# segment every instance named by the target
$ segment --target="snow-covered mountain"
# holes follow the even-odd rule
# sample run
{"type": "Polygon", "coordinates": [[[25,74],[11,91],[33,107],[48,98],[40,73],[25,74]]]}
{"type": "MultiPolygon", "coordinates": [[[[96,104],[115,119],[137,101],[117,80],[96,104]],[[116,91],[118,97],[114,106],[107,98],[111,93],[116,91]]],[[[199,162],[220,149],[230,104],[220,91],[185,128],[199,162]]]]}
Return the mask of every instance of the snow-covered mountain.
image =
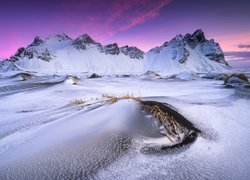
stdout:
{"type": "Polygon", "coordinates": [[[17,67],[23,70],[27,70],[41,72],[88,72],[111,73],[115,72],[119,73],[132,72],[141,72],[143,67],[144,53],[140,50],[135,47],[129,47],[127,46],[119,48],[117,44],[112,44],[104,46],[94,40],[86,34],[79,37],[74,40],[70,39],[67,35],[63,34],[53,36],[49,36],[48,38],[44,39],[40,37],[36,37],[33,43],[26,48],[19,48],[15,55],[9,59],[14,62],[17,67]]]}
{"type": "Polygon", "coordinates": [[[178,73],[183,71],[204,72],[220,72],[229,70],[230,68],[225,60],[223,52],[218,43],[214,42],[214,40],[208,40],[206,39],[203,31],[200,29],[191,34],[187,34],[184,36],[182,35],[178,35],[169,42],[165,42],[162,46],[156,47],[152,49],[146,54],[148,61],[146,64],[145,68],[153,71],[164,72],[169,74],[178,73]]]}
{"type": "Polygon", "coordinates": [[[204,72],[209,72],[213,71],[220,72],[230,69],[224,58],[224,55],[218,43],[206,39],[202,30],[198,30],[192,34],[178,35],[170,41],[163,44],[162,46],[156,47],[145,53],[136,47],[130,47],[128,46],[120,47],[115,43],[107,45],[103,45],[85,34],[75,39],[72,39],[65,34],[61,34],[47,37],[47,38],[36,37],[33,42],[25,48],[19,48],[15,54],[7,61],[0,63],[0,68],[5,70],[18,69],[22,70],[40,72],[65,73],[78,73],[83,72],[94,73],[138,73],[145,72],[149,70],[169,74],[185,71],[204,72]]]}

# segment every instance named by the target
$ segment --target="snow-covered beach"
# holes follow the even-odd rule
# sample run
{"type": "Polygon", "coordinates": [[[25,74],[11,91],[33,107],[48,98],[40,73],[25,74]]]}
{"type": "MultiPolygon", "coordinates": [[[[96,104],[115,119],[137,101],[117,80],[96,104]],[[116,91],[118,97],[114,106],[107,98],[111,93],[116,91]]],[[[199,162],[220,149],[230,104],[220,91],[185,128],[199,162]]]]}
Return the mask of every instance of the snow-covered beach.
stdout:
{"type": "Polygon", "coordinates": [[[110,179],[114,178],[125,179],[138,178],[159,179],[163,178],[174,179],[233,179],[237,178],[246,179],[249,175],[250,161],[249,157],[250,127],[248,122],[250,111],[249,107],[250,101],[249,88],[241,87],[227,88],[222,80],[210,80],[206,79],[186,80],[174,78],[170,79],[156,79],[144,76],[124,77],[106,76],[90,79],[85,76],[79,77],[79,81],[76,86],[71,79],[64,76],[36,76],[24,81],[19,76],[5,77],[0,79],[1,85],[1,92],[0,111],[1,115],[0,126],[1,131],[0,148],[0,173],[1,179],[12,179],[69,178],[89,178],[110,179]],[[147,154],[142,152],[142,148],[148,141],[158,143],[149,137],[127,136],[123,134],[127,127],[136,122],[140,113],[139,105],[133,100],[122,100],[115,103],[102,103],[103,94],[109,94],[115,96],[122,96],[129,93],[139,97],[143,100],[152,100],[169,104],[201,131],[196,140],[191,144],[165,151],[147,154]],[[85,102],[74,103],[77,99],[85,102]]]}

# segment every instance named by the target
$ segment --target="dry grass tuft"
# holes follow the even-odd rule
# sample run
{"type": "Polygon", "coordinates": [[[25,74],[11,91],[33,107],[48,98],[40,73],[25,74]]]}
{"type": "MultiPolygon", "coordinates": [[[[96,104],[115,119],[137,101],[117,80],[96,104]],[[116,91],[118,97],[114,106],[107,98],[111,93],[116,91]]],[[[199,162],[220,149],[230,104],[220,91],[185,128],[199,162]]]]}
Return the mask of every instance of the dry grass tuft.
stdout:
{"type": "Polygon", "coordinates": [[[118,96],[110,95],[106,94],[102,94],[102,98],[108,99],[105,101],[108,101],[112,103],[114,103],[120,100],[125,99],[130,99],[134,100],[138,102],[141,102],[141,98],[138,96],[134,96],[132,93],[131,96],[128,92],[126,95],[118,96]]]}
{"type": "Polygon", "coordinates": [[[76,99],[71,101],[72,104],[81,105],[86,103],[87,102],[81,99],[76,99]]]}
{"type": "Polygon", "coordinates": [[[127,94],[119,97],[117,96],[105,94],[102,94],[102,97],[98,97],[94,98],[92,96],[89,100],[77,99],[71,100],[71,104],[80,105],[82,107],[83,107],[89,104],[103,103],[104,104],[109,102],[110,103],[114,103],[120,100],[125,99],[130,99],[134,100],[138,102],[142,102],[141,101],[140,97],[133,96],[133,94],[127,94]]]}

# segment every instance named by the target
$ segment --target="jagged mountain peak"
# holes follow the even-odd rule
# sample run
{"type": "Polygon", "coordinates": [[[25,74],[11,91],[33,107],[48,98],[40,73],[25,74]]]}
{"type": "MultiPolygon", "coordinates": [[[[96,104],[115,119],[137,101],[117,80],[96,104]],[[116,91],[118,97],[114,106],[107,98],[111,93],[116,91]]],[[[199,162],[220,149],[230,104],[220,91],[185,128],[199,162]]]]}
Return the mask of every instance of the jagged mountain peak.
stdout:
{"type": "Polygon", "coordinates": [[[120,51],[120,48],[119,48],[117,43],[111,43],[113,44],[109,44],[105,46],[104,45],[104,50],[106,54],[117,55],[119,55],[120,51]]]}
{"type": "Polygon", "coordinates": [[[45,39],[39,36],[37,36],[33,39],[35,40],[27,47],[32,46],[39,46],[39,45],[44,43],[45,41],[45,39]]]}
{"type": "Polygon", "coordinates": [[[67,41],[73,40],[71,38],[64,33],[59,33],[61,34],[51,35],[47,36],[49,37],[44,38],[40,36],[36,36],[33,42],[29,45],[28,46],[27,48],[32,47],[39,46],[45,44],[47,42],[54,41],[58,42],[67,41]]]}
{"type": "Polygon", "coordinates": [[[81,50],[86,50],[87,48],[86,46],[93,44],[99,45],[98,46],[98,47],[102,52],[102,47],[100,43],[97,42],[93,39],[87,34],[84,34],[80,36],[75,39],[72,44],[76,49],[81,50]]]}
{"type": "Polygon", "coordinates": [[[48,40],[54,40],[55,39],[60,41],[71,40],[72,40],[69,36],[64,33],[58,33],[60,34],[50,35],[45,39],[48,40]]]}
{"type": "Polygon", "coordinates": [[[184,37],[184,41],[191,47],[194,48],[200,43],[204,43],[206,40],[204,33],[202,29],[199,29],[197,30],[192,34],[187,33],[184,37]]]}
{"type": "Polygon", "coordinates": [[[211,72],[216,70],[218,71],[228,69],[224,56],[219,44],[214,41],[213,39],[209,40],[206,39],[204,33],[200,28],[193,33],[184,35],[179,34],[171,40],[166,42],[160,46],[155,47],[146,53],[136,47],[127,45],[125,46],[119,47],[117,43],[108,44],[103,46],[98,42],[91,38],[88,34],[84,34],[73,40],[63,33],[46,38],[36,37],[33,43],[26,48],[19,48],[17,52],[10,58],[11,62],[18,66],[28,70],[37,71],[47,70],[57,72],[75,72],[73,71],[82,72],[127,72],[131,71],[136,72],[144,71],[141,69],[171,73],[188,70],[196,72],[211,72]]]}
{"type": "Polygon", "coordinates": [[[158,54],[167,49],[170,48],[172,49],[172,59],[178,59],[180,63],[184,63],[188,59],[189,53],[190,55],[188,48],[189,47],[192,49],[197,49],[198,52],[202,54],[209,59],[213,61],[228,65],[228,64],[225,60],[224,54],[219,44],[213,40],[214,39],[208,40],[206,39],[204,31],[202,29],[198,29],[193,33],[192,34],[188,33],[184,36],[180,34],[179,34],[173,38],[173,39],[168,42],[166,42],[162,45],[160,47],[156,47],[150,50],[149,53],[158,54]],[[178,53],[180,55],[179,58],[177,58],[178,53]]]}
{"type": "Polygon", "coordinates": [[[192,36],[196,38],[200,41],[204,41],[206,38],[205,39],[205,34],[203,30],[201,29],[199,29],[195,31],[192,35],[192,36]]]}
{"type": "Polygon", "coordinates": [[[75,39],[74,41],[79,41],[83,42],[87,44],[93,44],[98,43],[96,41],[87,34],[84,34],[80,36],[75,39]]]}
{"type": "Polygon", "coordinates": [[[131,46],[131,47],[127,45],[120,48],[120,49],[123,54],[131,56],[129,57],[135,59],[143,59],[144,57],[144,52],[136,47],[135,46],[131,46]]]}

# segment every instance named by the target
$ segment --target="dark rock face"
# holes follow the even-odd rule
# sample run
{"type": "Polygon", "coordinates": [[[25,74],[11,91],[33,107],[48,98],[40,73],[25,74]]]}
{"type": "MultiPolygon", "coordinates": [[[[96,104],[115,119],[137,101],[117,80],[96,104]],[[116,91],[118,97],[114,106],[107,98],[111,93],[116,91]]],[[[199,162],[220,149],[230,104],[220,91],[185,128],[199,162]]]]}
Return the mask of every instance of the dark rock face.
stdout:
{"type": "Polygon", "coordinates": [[[11,56],[10,59],[10,60],[15,62],[16,61],[20,58],[23,57],[24,57],[24,56],[26,52],[25,48],[21,47],[22,48],[19,48],[15,54],[16,55],[11,56]]]}
{"type": "Polygon", "coordinates": [[[143,59],[144,55],[144,52],[139,49],[135,47],[123,46],[125,47],[121,47],[121,51],[124,55],[128,55],[130,58],[135,59],[143,59]]]}
{"type": "Polygon", "coordinates": [[[117,44],[118,43],[115,43],[107,45],[104,47],[105,51],[106,54],[117,55],[120,53],[120,50],[117,44]]]}
{"type": "Polygon", "coordinates": [[[74,40],[72,44],[76,49],[81,50],[85,50],[87,45],[94,44],[99,44],[100,46],[100,43],[98,43],[91,38],[91,37],[86,34],[83,35],[74,40]]]}
{"type": "Polygon", "coordinates": [[[101,53],[104,53],[104,49],[102,45],[100,43],[96,43],[96,45],[98,49],[101,53]]]}
{"type": "Polygon", "coordinates": [[[38,54],[36,50],[34,49],[28,49],[25,51],[25,55],[23,56],[25,56],[29,59],[31,59],[35,56],[33,55],[34,53],[38,54]]]}
{"type": "Polygon", "coordinates": [[[202,43],[206,41],[206,39],[204,33],[201,29],[196,30],[191,36],[191,34],[187,34],[184,36],[184,40],[191,48],[195,48],[199,43],[202,43]]]}
{"type": "Polygon", "coordinates": [[[169,46],[168,45],[168,41],[167,41],[162,45],[165,47],[169,46]]]}
{"type": "Polygon", "coordinates": [[[38,46],[42,44],[43,42],[44,44],[44,41],[41,37],[37,36],[36,36],[32,44],[28,45],[31,46],[38,46]]]}
{"type": "Polygon", "coordinates": [[[21,47],[23,48],[19,48],[16,53],[15,56],[20,57],[21,57],[22,54],[25,53],[25,48],[21,47]]]}
{"type": "Polygon", "coordinates": [[[44,61],[50,62],[49,61],[53,60],[53,56],[52,55],[47,48],[43,51],[45,52],[43,52],[39,55],[36,57],[44,61]]]}
{"type": "Polygon", "coordinates": [[[35,57],[44,61],[50,62],[49,61],[53,60],[54,56],[55,57],[47,48],[43,50],[38,51],[36,48],[32,47],[28,47],[27,49],[23,48],[18,49],[17,53],[13,56],[10,57],[10,60],[14,62],[20,60],[18,59],[24,58],[31,59],[35,57]]]}
{"type": "Polygon", "coordinates": [[[24,57],[25,57],[29,59],[35,58],[35,57],[44,61],[48,62],[52,60],[53,60],[54,56],[55,57],[47,48],[43,50],[38,51],[37,49],[33,48],[30,48],[26,49],[24,57]]]}
{"type": "Polygon", "coordinates": [[[183,51],[183,55],[181,59],[179,59],[179,62],[182,64],[186,62],[189,56],[189,52],[184,46],[183,51]]]}
{"type": "Polygon", "coordinates": [[[228,64],[225,60],[224,54],[219,44],[215,42],[213,41],[215,40],[206,40],[205,42],[201,44],[200,49],[201,52],[207,57],[211,60],[228,65],[228,64]]]}
{"type": "Polygon", "coordinates": [[[193,35],[187,34],[184,37],[184,41],[193,49],[199,45],[200,45],[200,52],[201,52],[207,57],[211,60],[215,61],[219,63],[223,63],[223,64],[227,65],[229,64],[225,61],[224,54],[219,44],[215,42],[213,41],[215,40],[207,40],[205,37],[204,32],[200,29],[199,29],[192,34],[193,35]]]}
{"type": "Polygon", "coordinates": [[[166,44],[166,43],[161,47],[163,48],[169,46],[173,48],[172,54],[172,58],[173,60],[177,60],[182,64],[186,62],[189,56],[189,52],[186,48],[186,44],[183,40],[183,36],[181,35],[177,35],[176,37],[166,44]]]}

